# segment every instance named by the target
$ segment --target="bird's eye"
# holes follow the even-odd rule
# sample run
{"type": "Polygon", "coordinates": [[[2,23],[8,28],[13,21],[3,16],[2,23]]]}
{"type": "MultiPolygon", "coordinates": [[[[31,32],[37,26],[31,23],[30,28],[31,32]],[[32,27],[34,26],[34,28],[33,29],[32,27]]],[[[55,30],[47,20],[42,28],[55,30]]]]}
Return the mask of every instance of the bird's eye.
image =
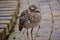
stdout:
{"type": "Polygon", "coordinates": [[[33,20],[33,18],[30,19],[33,20]]]}

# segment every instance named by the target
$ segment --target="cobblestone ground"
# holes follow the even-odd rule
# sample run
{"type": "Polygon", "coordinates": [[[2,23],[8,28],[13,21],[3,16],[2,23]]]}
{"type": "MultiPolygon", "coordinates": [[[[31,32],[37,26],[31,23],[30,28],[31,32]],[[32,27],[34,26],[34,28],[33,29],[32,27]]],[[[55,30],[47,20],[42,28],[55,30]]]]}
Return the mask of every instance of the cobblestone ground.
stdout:
{"type": "MultiPolygon", "coordinates": [[[[38,33],[36,37],[37,28],[39,27],[35,27],[33,31],[33,35],[35,40],[60,40],[60,0],[59,1],[57,0],[20,0],[20,5],[19,12],[20,12],[18,16],[20,15],[22,11],[27,9],[30,5],[34,4],[38,6],[41,12],[41,16],[42,16],[40,24],[39,32],[38,33]],[[38,35],[39,35],[39,36],[38,37],[38,35]]],[[[8,39],[8,40],[27,40],[27,37],[26,32],[27,32],[25,28],[20,32],[18,31],[19,27],[18,29],[19,22],[18,24],[19,20],[18,22],[19,18],[18,17],[14,30],[13,34],[12,32],[11,34],[8,39]],[[23,34],[24,32],[24,36],[23,34]],[[14,38],[15,36],[15,39],[14,38]]],[[[32,29],[28,29],[29,33],[29,37],[30,39],[28,40],[31,40],[31,37],[30,32],[31,34],[30,30],[32,29]]]]}

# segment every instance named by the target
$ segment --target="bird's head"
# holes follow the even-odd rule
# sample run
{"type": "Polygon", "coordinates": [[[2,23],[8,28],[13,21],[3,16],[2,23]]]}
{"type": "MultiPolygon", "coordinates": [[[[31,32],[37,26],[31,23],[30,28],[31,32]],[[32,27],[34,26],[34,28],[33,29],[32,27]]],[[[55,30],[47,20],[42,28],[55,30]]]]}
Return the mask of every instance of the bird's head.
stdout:
{"type": "Polygon", "coordinates": [[[31,12],[39,12],[40,14],[40,12],[37,6],[35,5],[31,5],[29,8],[31,12]]]}

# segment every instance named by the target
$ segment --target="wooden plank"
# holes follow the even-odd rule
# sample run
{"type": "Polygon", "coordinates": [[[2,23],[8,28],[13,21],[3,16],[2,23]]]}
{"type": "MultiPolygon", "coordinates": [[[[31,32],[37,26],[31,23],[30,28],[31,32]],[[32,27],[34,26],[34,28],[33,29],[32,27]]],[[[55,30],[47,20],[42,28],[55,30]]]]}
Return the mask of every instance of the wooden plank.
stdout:
{"type": "Polygon", "coordinates": [[[18,13],[18,9],[15,11],[0,11],[0,17],[4,16],[5,17],[6,17],[9,16],[7,17],[12,16],[13,20],[14,19],[17,17],[18,13]]]}
{"type": "Polygon", "coordinates": [[[10,20],[0,20],[0,25],[2,23],[6,23],[6,24],[10,23],[10,20]]]}
{"type": "Polygon", "coordinates": [[[14,22],[16,18],[16,14],[12,13],[7,13],[1,12],[0,15],[0,20],[7,20],[5,19],[10,20],[13,22],[14,22]]]}
{"type": "Polygon", "coordinates": [[[0,11],[0,14],[12,14],[16,11],[0,11]]]}
{"type": "Polygon", "coordinates": [[[11,11],[16,10],[16,8],[0,8],[0,11],[11,11]]]}
{"type": "Polygon", "coordinates": [[[5,29],[6,31],[6,37],[9,33],[9,28],[7,24],[0,24],[0,29],[5,29]]]}
{"type": "Polygon", "coordinates": [[[0,17],[0,20],[11,20],[11,22],[15,22],[16,17],[10,16],[6,16],[8,17],[0,17]]]}
{"type": "Polygon", "coordinates": [[[15,15],[15,11],[0,11],[0,16],[11,16],[15,15]]]}
{"type": "Polygon", "coordinates": [[[0,3],[17,3],[19,1],[0,1],[0,3]]]}
{"type": "Polygon", "coordinates": [[[0,29],[0,40],[4,40],[6,36],[5,35],[5,30],[4,29],[0,29]]]}
{"type": "Polygon", "coordinates": [[[0,11],[0,17],[10,17],[11,16],[12,17],[12,21],[16,21],[15,20],[18,14],[16,10],[16,12],[12,11],[0,11]]]}
{"type": "Polygon", "coordinates": [[[9,28],[10,32],[11,31],[13,26],[14,26],[14,22],[13,22],[10,20],[0,20],[0,24],[8,24],[9,28]]]}
{"type": "Polygon", "coordinates": [[[0,25],[2,25],[2,27],[0,27],[1,28],[3,28],[4,25],[1,24],[7,24],[9,26],[4,28],[6,28],[6,34],[7,32],[6,36],[7,35],[10,33],[8,32],[12,30],[13,24],[14,26],[14,20],[16,20],[16,17],[18,13],[18,1],[0,1],[0,25]],[[12,19],[13,21],[11,21],[12,19]],[[8,29],[9,31],[7,31],[8,29]],[[8,21],[8,19],[9,19],[9,20],[8,21]]]}
{"type": "MultiPolygon", "coordinates": [[[[0,20],[0,25],[1,23],[9,24],[9,30],[11,30],[14,24],[14,23],[16,21],[16,16],[13,16],[11,20],[5,20],[5,19],[4,20],[0,20]],[[11,21],[12,20],[12,21],[11,21]]],[[[12,14],[13,13],[14,13],[13,15],[18,14],[17,11],[16,12],[13,12],[11,13],[11,11],[8,12],[8,11],[3,11],[2,12],[0,11],[0,14],[4,14],[5,15],[5,12],[6,14],[9,14],[9,12],[12,14]]]]}
{"type": "Polygon", "coordinates": [[[0,4],[12,4],[10,5],[14,4],[18,4],[18,1],[0,1],[0,4]]]}
{"type": "Polygon", "coordinates": [[[0,17],[0,20],[12,20],[12,16],[6,17],[2,17],[4,16],[0,17]]]}
{"type": "Polygon", "coordinates": [[[1,1],[19,1],[17,0],[0,0],[1,1]]]}
{"type": "Polygon", "coordinates": [[[3,13],[1,14],[0,15],[1,18],[2,16],[5,17],[14,16],[14,13],[3,13]]]}
{"type": "Polygon", "coordinates": [[[17,3],[7,3],[9,4],[5,3],[0,3],[0,9],[2,7],[11,8],[12,7],[16,8],[17,7],[17,3]]]}

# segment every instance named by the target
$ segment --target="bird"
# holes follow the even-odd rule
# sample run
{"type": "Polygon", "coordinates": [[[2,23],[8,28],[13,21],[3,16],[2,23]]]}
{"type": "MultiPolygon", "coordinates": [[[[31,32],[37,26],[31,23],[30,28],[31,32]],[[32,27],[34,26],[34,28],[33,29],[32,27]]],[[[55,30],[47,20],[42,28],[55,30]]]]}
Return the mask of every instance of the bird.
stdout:
{"type": "MultiPolygon", "coordinates": [[[[19,31],[20,31],[24,28],[26,28],[27,30],[27,38],[28,36],[28,29],[30,28],[32,28],[31,30],[31,34],[32,40],[33,40],[33,35],[32,37],[33,32],[33,28],[36,27],[38,26],[38,23],[40,23],[41,17],[39,9],[36,5],[32,5],[28,7],[29,8],[23,11],[22,12],[20,16],[19,17],[19,31]]],[[[39,26],[40,29],[40,24],[39,26]]]]}

